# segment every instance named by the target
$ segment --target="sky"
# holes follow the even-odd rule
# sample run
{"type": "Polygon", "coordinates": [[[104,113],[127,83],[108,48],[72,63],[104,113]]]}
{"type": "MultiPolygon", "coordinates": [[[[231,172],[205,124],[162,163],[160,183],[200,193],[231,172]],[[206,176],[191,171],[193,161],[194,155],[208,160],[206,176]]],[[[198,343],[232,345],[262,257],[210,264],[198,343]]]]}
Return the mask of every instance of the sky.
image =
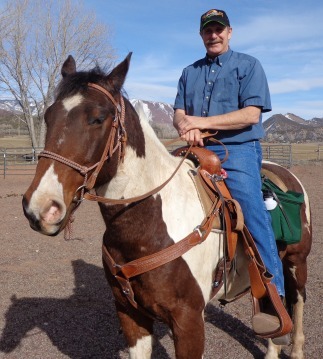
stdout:
{"type": "Polygon", "coordinates": [[[129,51],[133,52],[130,68],[125,85],[129,98],[164,102],[173,104],[176,93],[178,80],[184,67],[205,56],[205,49],[199,34],[199,23],[201,14],[212,8],[226,10],[233,30],[233,34],[230,44],[232,50],[249,54],[259,59],[266,73],[270,89],[273,109],[266,117],[279,113],[293,113],[307,120],[316,117],[323,117],[323,2],[319,0],[225,0],[221,1],[195,0],[84,0],[85,7],[95,12],[98,19],[108,25],[112,32],[111,42],[116,51],[117,58],[116,63],[122,61],[129,51]]]}

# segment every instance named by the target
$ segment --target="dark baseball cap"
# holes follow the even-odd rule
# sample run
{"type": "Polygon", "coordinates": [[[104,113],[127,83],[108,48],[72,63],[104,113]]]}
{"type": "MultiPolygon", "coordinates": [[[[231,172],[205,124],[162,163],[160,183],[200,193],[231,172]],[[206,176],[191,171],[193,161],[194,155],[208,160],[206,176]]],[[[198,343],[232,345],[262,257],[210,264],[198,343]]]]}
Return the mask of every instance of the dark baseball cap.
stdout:
{"type": "Polygon", "coordinates": [[[211,22],[217,22],[225,26],[226,26],[230,27],[230,23],[229,19],[227,15],[223,10],[212,9],[208,11],[201,16],[200,25],[200,31],[208,24],[211,22]]]}

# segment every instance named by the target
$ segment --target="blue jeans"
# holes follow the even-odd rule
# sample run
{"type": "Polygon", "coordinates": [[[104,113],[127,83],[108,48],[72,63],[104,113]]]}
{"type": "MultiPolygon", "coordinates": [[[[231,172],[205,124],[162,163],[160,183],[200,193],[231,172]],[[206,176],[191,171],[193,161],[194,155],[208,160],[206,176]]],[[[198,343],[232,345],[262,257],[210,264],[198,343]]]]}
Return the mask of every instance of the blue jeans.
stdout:
{"type": "MultiPolygon", "coordinates": [[[[284,280],[282,264],[278,254],[274,235],[271,224],[271,218],[265,206],[261,190],[261,178],[260,174],[262,155],[262,150],[259,141],[252,141],[240,144],[227,144],[226,147],[229,152],[228,160],[221,165],[228,172],[228,177],[225,181],[233,198],[239,202],[243,212],[246,225],[253,237],[257,246],[259,252],[267,269],[274,277],[272,282],[276,285],[279,295],[284,296],[284,280]]],[[[222,160],[225,155],[225,151],[222,145],[205,146],[217,154],[222,160]]]]}

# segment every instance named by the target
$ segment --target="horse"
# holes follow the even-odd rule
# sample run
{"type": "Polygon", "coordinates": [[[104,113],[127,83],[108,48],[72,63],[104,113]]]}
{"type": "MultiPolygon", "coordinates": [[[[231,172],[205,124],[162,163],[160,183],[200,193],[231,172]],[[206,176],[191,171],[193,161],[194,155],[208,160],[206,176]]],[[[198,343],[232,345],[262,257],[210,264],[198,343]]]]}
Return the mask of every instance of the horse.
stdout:
{"type": "MultiPolygon", "coordinates": [[[[225,285],[213,296],[215,267],[224,256],[224,233],[220,230],[211,230],[205,240],[174,259],[166,258],[163,265],[154,266],[147,271],[135,273],[124,286],[125,278],[117,271],[129,262],[128,270],[132,270],[131,263],[167,249],[192,233],[197,233],[205,217],[205,213],[198,192],[190,174],[195,167],[191,160],[172,155],[156,136],[146,117],[142,107],[134,108],[122,90],[130,64],[131,52],[127,57],[107,74],[98,67],[88,71],[77,71],[75,59],[70,54],[61,68],[62,79],[57,88],[53,104],[46,110],[45,117],[47,128],[44,151],[40,155],[34,177],[22,200],[23,209],[32,229],[49,236],[55,236],[68,226],[70,218],[84,198],[97,200],[107,229],[103,236],[103,268],[115,298],[117,314],[128,345],[131,359],[147,359],[151,357],[154,319],[161,320],[168,325],[172,334],[177,359],[199,359],[203,357],[205,334],[203,313],[206,305],[211,299],[229,301],[249,289],[250,283],[247,267],[248,263],[243,246],[239,240],[237,245],[235,269],[228,272],[225,285]]],[[[307,278],[307,265],[306,258],[311,248],[311,225],[309,201],[306,192],[301,183],[289,170],[268,161],[263,167],[277,175],[290,189],[304,194],[305,201],[301,208],[302,236],[300,243],[289,245],[282,245],[279,249],[283,264],[286,283],[286,306],[294,321],[291,358],[303,359],[303,308],[305,301],[305,286],[307,278]]],[[[281,348],[269,340],[266,359],[278,358],[281,348]]]]}

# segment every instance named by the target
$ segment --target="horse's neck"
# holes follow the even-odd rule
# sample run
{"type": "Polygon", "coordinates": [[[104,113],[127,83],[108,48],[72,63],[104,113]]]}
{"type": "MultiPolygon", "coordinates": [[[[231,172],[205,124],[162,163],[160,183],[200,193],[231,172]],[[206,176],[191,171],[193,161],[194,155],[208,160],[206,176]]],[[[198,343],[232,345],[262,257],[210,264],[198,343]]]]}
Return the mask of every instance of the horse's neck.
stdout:
{"type": "Polygon", "coordinates": [[[128,198],[140,195],[150,191],[158,186],[169,178],[176,168],[179,162],[179,158],[172,157],[163,144],[159,140],[146,119],[141,117],[141,125],[144,136],[144,148],[145,146],[144,156],[138,156],[136,150],[130,146],[126,146],[126,152],[124,162],[120,163],[115,177],[107,184],[101,187],[97,192],[101,195],[112,198],[128,198]]]}

